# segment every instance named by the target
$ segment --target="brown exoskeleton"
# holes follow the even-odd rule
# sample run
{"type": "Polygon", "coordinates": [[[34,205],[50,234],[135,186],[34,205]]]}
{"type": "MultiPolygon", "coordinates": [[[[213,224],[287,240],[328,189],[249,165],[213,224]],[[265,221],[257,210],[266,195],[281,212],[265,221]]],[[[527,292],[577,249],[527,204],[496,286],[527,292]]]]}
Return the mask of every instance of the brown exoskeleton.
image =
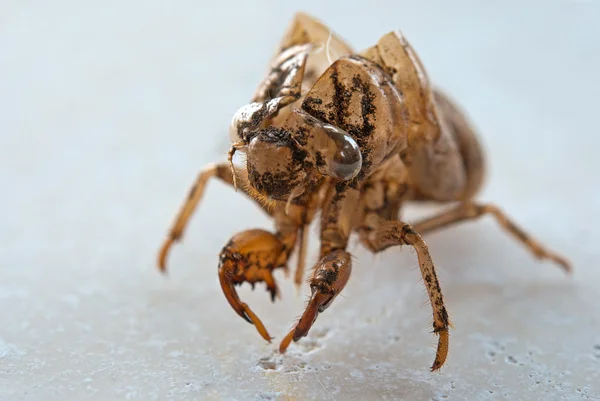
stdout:
{"type": "Polygon", "coordinates": [[[324,25],[305,14],[297,13],[265,77],[249,104],[239,109],[232,121],[233,145],[229,153],[229,162],[209,166],[201,171],[159,253],[159,268],[165,272],[167,255],[173,242],[180,240],[185,227],[201,198],[208,180],[213,176],[241,190],[260,205],[275,221],[275,234],[257,228],[234,235],[221,251],[218,270],[220,283],[228,302],[240,316],[255,326],[262,337],[270,342],[271,337],[260,320],[248,306],[239,299],[235,286],[245,282],[264,282],[274,301],[279,292],[272,271],[285,267],[293,251],[299,251],[295,282],[300,285],[303,277],[307,228],[320,210],[320,259],[315,265],[309,282],[312,293],[305,311],[278,347],[283,353],[292,341],[297,341],[307,334],[319,314],[325,310],[346,285],[352,269],[351,255],[346,250],[350,233],[356,232],[364,246],[375,253],[395,245],[410,245],[416,250],[420,269],[433,310],[433,330],[439,337],[436,355],[431,371],[439,369],[447,358],[450,323],[430,253],[421,235],[453,224],[491,214],[498,223],[540,259],[551,259],[569,273],[569,263],[540,244],[512,222],[496,206],[479,204],[473,200],[484,179],[484,158],[475,133],[463,114],[448,97],[432,87],[418,57],[401,33],[392,32],[382,37],[375,46],[356,54],[324,25]],[[399,219],[399,212],[404,201],[457,202],[456,208],[410,226],[399,219]],[[235,167],[232,161],[235,151],[246,152],[245,168],[235,167]]]}

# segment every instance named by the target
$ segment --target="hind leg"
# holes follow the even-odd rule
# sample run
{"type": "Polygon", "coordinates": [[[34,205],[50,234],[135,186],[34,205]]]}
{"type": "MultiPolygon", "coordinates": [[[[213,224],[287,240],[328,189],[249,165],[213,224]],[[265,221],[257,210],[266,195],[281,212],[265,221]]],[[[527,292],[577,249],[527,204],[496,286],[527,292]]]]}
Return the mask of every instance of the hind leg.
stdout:
{"type": "Polygon", "coordinates": [[[502,228],[521,243],[533,254],[539,259],[547,259],[561,266],[565,272],[570,273],[572,269],[569,262],[563,257],[544,247],[540,242],[533,238],[508,218],[500,209],[493,205],[478,204],[471,202],[466,202],[453,209],[427,219],[418,222],[414,224],[415,229],[422,234],[444,228],[468,220],[474,220],[486,215],[492,215],[502,228]]]}

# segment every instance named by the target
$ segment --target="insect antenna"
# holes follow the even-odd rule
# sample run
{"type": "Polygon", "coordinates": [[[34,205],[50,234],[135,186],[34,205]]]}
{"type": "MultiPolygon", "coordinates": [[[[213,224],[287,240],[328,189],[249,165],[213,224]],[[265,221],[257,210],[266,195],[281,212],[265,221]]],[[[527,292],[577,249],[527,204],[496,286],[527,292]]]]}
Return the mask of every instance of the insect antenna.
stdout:
{"type": "Polygon", "coordinates": [[[233,144],[232,145],[228,153],[228,160],[230,167],[232,175],[233,181],[234,190],[237,192],[238,187],[237,182],[237,176],[234,164],[233,163],[233,157],[236,151],[242,148],[246,145],[242,142],[237,142],[233,144]]]}

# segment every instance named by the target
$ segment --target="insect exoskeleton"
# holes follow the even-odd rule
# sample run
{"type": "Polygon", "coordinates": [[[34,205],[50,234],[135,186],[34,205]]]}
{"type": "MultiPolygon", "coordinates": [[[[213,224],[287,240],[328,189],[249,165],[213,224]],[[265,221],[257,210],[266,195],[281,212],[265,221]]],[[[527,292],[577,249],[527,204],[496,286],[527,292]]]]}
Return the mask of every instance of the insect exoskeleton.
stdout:
{"type": "Polygon", "coordinates": [[[275,232],[252,228],[234,235],[222,249],[218,264],[219,280],[226,299],[238,315],[255,326],[265,341],[272,339],[262,322],[249,306],[240,300],[235,287],[243,283],[264,282],[273,301],[281,294],[272,273],[279,268],[287,269],[291,253],[299,254],[294,282],[299,286],[303,282],[308,226],[320,212],[320,250],[309,279],[311,292],[304,312],[281,342],[279,349],[283,353],[291,343],[307,335],[319,315],[329,307],[348,282],[352,269],[352,258],[347,250],[349,235],[357,233],[363,246],[373,252],[380,252],[390,247],[406,245],[414,248],[432,309],[433,331],[439,338],[432,370],[439,370],[448,355],[450,322],[431,255],[422,235],[489,214],[509,233],[540,259],[548,259],[571,271],[568,261],[543,246],[514,223],[496,206],[476,203],[474,198],[482,184],[484,175],[484,157],[475,132],[462,111],[442,92],[432,87],[420,59],[400,32],[385,34],[375,46],[357,54],[324,25],[306,14],[297,13],[253,98],[235,113],[230,126],[232,144],[227,162],[208,166],[200,172],[159,253],[159,268],[165,272],[167,255],[173,243],[180,239],[211,178],[217,178],[241,191],[254,201],[274,220],[275,232]],[[454,208],[410,225],[400,220],[400,209],[406,201],[456,202],[454,208]],[[245,165],[236,167],[232,161],[237,150],[247,153],[245,165]]]}

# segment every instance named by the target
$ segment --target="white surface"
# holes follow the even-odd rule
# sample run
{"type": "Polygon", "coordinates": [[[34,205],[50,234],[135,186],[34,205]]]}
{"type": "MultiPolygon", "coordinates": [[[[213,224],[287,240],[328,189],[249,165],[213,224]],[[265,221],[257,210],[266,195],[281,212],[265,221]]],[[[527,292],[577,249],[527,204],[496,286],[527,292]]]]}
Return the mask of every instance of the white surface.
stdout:
{"type": "MultiPolygon", "coordinates": [[[[325,1],[250,3],[148,2],[31,2],[4,0],[0,6],[0,373],[0,400],[327,399],[597,399],[600,392],[600,272],[599,268],[598,109],[600,58],[600,3],[595,1],[539,2],[464,3],[395,1],[361,1],[352,7],[325,1]],[[549,263],[538,263],[486,218],[428,238],[454,325],[449,361],[440,374],[427,371],[434,357],[429,309],[412,250],[392,250],[374,257],[353,245],[357,261],[349,287],[319,319],[310,334],[282,357],[230,309],[221,292],[216,275],[217,252],[233,233],[251,227],[270,227],[268,220],[250,203],[220,183],[213,183],[182,244],[173,249],[168,280],[155,270],[155,255],[173,216],[200,166],[226,158],[228,119],[251,95],[279,38],[297,6],[320,17],[360,50],[391,29],[401,28],[421,56],[433,79],[460,101],[482,133],[491,164],[488,184],[480,199],[495,202],[544,243],[570,257],[576,270],[571,280],[549,263]]],[[[240,291],[279,341],[303,307],[304,296],[296,297],[291,283],[278,274],[284,300],[272,306],[262,287],[240,291]]],[[[405,218],[413,222],[417,212],[408,209],[405,218]]]]}

